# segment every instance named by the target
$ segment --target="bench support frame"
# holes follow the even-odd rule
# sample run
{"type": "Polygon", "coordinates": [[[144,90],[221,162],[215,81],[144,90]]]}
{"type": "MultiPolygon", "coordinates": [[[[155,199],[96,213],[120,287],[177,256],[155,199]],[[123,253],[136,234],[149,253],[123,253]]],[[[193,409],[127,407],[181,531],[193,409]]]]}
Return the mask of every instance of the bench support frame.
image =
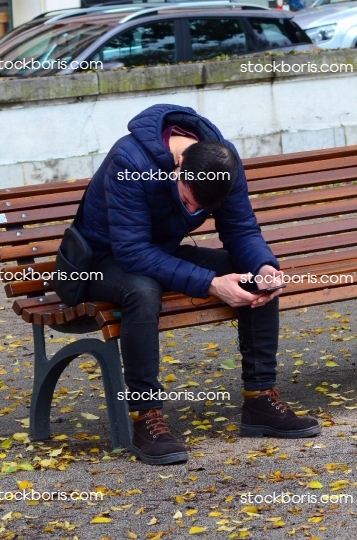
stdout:
{"type": "Polygon", "coordinates": [[[117,392],[125,392],[125,384],[122,369],[121,359],[117,339],[112,339],[105,342],[95,338],[83,338],[68,344],[63,347],[49,359],[46,353],[46,346],[43,326],[33,324],[35,360],[33,391],[30,410],[30,435],[33,441],[42,440],[50,438],[50,414],[52,398],[57,382],[63,371],[73,359],[84,353],[90,354],[97,360],[101,369],[112,438],[113,450],[120,447],[131,448],[131,423],[126,402],[117,400],[117,392]]]}

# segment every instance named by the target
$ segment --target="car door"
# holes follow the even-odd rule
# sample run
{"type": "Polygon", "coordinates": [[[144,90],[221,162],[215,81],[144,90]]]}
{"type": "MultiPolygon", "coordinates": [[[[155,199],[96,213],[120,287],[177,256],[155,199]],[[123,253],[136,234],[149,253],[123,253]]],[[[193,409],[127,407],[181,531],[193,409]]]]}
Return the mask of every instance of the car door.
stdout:
{"type": "Polygon", "coordinates": [[[242,55],[246,54],[252,50],[251,34],[248,31],[243,17],[227,17],[223,16],[193,16],[186,19],[191,45],[191,61],[199,61],[210,60],[222,56],[242,55]]]}
{"type": "Polygon", "coordinates": [[[165,20],[154,20],[142,23],[125,29],[121,29],[107,41],[99,47],[90,59],[102,63],[104,70],[122,66],[127,67],[159,65],[173,64],[181,61],[180,52],[177,36],[180,32],[180,21],[173,18],[165,20]]]}

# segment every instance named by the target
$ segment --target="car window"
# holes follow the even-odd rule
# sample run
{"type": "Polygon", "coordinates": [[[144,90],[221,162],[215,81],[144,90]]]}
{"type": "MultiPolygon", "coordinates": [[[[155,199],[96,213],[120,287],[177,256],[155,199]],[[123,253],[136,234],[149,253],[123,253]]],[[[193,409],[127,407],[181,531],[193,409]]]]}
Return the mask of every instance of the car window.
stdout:
{"type": "Polygon", "coordinates": [[[98,37],[107,31],[107,25],[100,26],[87,24],[83,24],[79,26],[77,25],[54,25],[50,28],[42,26],[41,30],[24,41],[17,44],[15,42],[11,48],[11,41],[9,47],[1,57],[3,62],[10,61],[14,63],[17,61],[28,61],[32,60],[37,62],[36,68],[32,70],[28,67],[22,70],[15,67],[6,70],[6,75],[11,76],[12,72],[17,75],[22,72],[38,72],[46,70],[48,75],[59,70],[61,60],[68,63],[82,51],[98,37]],[[53,65],[53,69],[50,69],[49,65],[53,65]]]}
{"type": "Polygon", "coordinates": [[[103,64],[110,63],[121,63],[127,67],[145,65],[170,64],[175,63],[175,44],[174,25],[173,21],[159,21],[150,24],[139,26],[115,36],[100,49],[92,59],[103,62],[103,64]]]}
{"type": "Polygon", "coordinates": [[[291,45],[298,42],[298,40],[293,31],[293,29],[289,29],[284,20],[277,19],[273,20],[264,18],[253,17],[249,17],[248,20],[251,26],[259,47],[261,49],[284,47],[291,45]]]}
{"type": "Polygon", "coordinates": [[[248,51],[246,37],[241,21],[237,19],[208,18],[206,19],[193,19],[189,20],[189,25],[191,37],[193,60],[203,60],[212,59],[221,55],[227,55],[242,54],[248,51]]]}

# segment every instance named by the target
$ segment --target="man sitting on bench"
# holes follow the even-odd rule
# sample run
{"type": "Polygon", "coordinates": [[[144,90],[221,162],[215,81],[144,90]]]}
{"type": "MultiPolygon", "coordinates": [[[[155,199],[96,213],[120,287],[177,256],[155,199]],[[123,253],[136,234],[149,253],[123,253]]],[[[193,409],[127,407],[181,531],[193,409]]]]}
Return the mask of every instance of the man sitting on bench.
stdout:
{"type": "Polygon", "coordinates": [[[133,451],[143,461],[150,464],[165,464],[185,461],[188,457],[185,447],[170,432],[161,414],[162,404],[157,392],[163,388],[157,379],[159,371],[159,346],[158,327],[162,291],[173,291],[202,299],[213,295],[237,309],[244,398],[241,426],[241,435],[255,437],[266,435],[289,438],[305,437],[319,434],[320,428],[315,418],[296,416],[287,404],[281,402],[276,386],[276,356],[278,341],[278,290],[267,294],[254,294],[250,291],[281,284],[282,273],[276,259],[264,240],[249,201],[245,176],[241,161],[233,145],[224,139],[217,128],[190,108],[173,105],[155,105],[142,112],[130,121],[128,127],[130,134],[117,141],[94,176],[86,194],[80,230],[92,247],[95,259],[92,270],[102,272],[104,280],[89,282],[86,300],[116,302],[122,307],[121,346],[126,384],[130,393],[140,399],[128,399],[130,413],[134,423],[133,451]],[[224,250],[219,250],[180,244],[183,238],[201,225],[212,213],[224,250]],[[261,283],[248,283],[244,290],[240,283],[251,278],[249,273],[262,279],[261,283]]]}

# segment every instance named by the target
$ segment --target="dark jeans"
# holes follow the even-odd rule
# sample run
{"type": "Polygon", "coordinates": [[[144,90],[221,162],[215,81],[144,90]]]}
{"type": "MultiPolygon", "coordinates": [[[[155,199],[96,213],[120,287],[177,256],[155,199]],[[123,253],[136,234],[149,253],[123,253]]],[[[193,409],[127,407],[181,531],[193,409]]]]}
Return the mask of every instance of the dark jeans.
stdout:
{"type": "MultiPolygon", "coordinates": [[[[163,388],[157,379],[159,371],[159,339],[158,326],[163,288],[154,278],[138,275],[125,273],[111,255],[98,260],[91,269],[103,272],[103,280],[91,281],[88,292],[89,300],[109,301],[120,303],[122,312],[120,342],[124,368],[125,381],[131,393],[154,392],[163,388]]],[[[240,349],[242,356],[242,377],[245,390],[262,390],[270,388],[275,385],[276,375],[276,358],[279,324],[278,297],[263,306],[252,309],[249,305],[237,309],[239,340],[240,349]]],[[[230,258],[226,251],[186,245],[178,247],[175,256],[212,270],[219,276],[234,272],[230,258]]],[[[162,402],[158,399],[149,400],[129,400],[129,410],[143,410],[162,407],[162,402]]],[[[144,394],[145,398],[150,394],[144,394]]]]}

